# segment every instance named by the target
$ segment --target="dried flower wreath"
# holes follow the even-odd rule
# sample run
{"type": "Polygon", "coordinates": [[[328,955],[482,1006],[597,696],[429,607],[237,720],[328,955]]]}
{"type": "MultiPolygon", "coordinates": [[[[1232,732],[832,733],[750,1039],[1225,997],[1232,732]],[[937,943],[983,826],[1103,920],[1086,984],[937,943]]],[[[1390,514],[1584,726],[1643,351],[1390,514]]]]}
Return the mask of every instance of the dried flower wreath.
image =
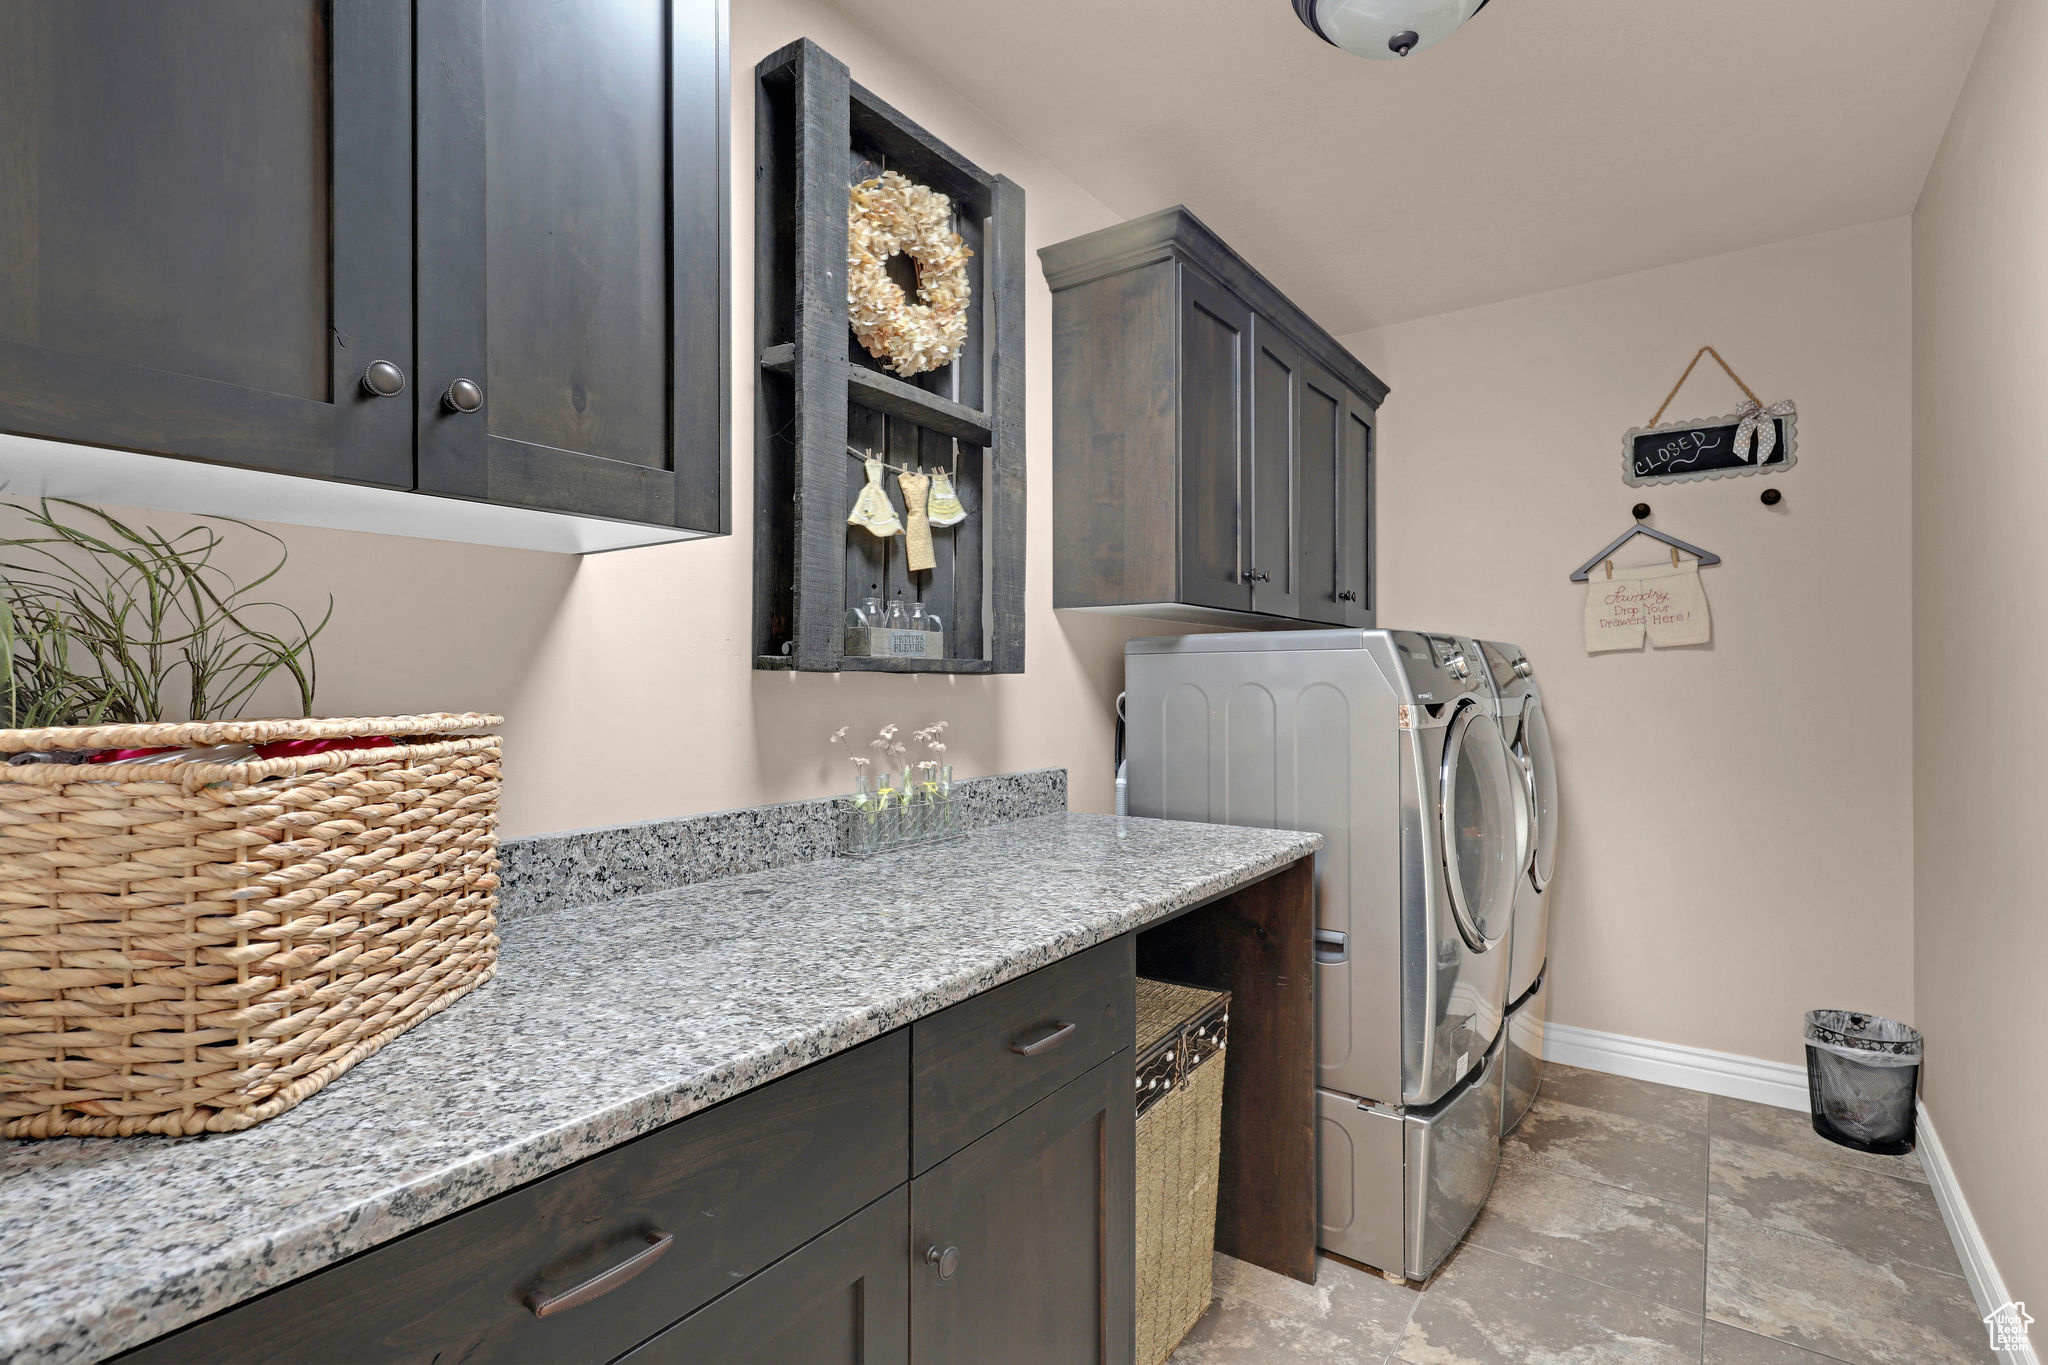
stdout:
{"type": "Polygon", "coordinates": [[[965,263],[973,253],[951,226],[951,200],[891,170],[851,187],[848,214],[848,308],[854,334],[866,350],[900,375],[913,375],[945,367],[959,355],[966,338],[970,290],[965,263]],[[897,253],[907,254],[917,265],[919,304],[907,303],[903,289],[887,275],[886,261],[897,253]]]}

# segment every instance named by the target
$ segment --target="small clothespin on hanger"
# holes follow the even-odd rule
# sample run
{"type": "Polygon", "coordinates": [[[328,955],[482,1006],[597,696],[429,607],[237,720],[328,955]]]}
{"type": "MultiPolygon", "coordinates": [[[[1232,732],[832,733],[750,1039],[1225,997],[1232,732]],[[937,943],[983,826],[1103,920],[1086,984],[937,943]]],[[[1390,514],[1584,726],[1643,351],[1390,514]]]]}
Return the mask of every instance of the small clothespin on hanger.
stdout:
{"type": "Polygon", "coordinates": [[[1613,576],[1613,564],[1611,559],[1605,561],[1606,575],[1610,581],[1613,576]]]}

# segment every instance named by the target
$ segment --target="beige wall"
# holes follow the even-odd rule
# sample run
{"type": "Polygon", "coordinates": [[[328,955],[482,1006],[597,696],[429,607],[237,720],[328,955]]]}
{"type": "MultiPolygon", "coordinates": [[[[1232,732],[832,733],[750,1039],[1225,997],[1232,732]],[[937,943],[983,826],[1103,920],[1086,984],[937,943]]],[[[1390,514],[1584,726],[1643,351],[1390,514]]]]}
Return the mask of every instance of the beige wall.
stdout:
{"type": "Polygon", "coordinates": [[[2048,827],[2048,717],[2039,695],[2048,671],[2048,569],[2041,554],[2048,514],[2048,178],[2048,9],[2036,0],[2008,0],[1997,8],[1914,216],[1914,545],[1916,1001],[1929,1049],[1923,1095],[2011,1296],[2038,1304],[2048,1299],[2048,1065],[2043,1059],[2041,1007],[2048,981],[2048,904],[2039,862],[2048,827]]]}
{"type": "MultiPolygon", "coordinates": [[[[1788,1062],[1801,1061],[1801,1012],[1840,1005],[1912,1016],[1909,631],[1909,229],[1902,218],[1363,333],[1347,343],[1393,387],[1381,417],[1380,522],[1381,622],[1516,641],[1528,649],[1544,688],[1560,761],[1563,819],[1551,933],[1555,1020],[1573,1025],[1788,1062]],[[1622,432],[1647,420],[1697,346],[1711,341],[1766,400],[1798,403],[1799,463],[1785,475],[1633,489],[1621,481],[1622,432]],[[1585,591],[1567,575],[1626,527],[1638,499],[1654,506],[1653,525],[1719,553],[1725,562],[1703,571],[1715,632],[1708,647],[1587,656],[1580,628],[1585,591]],[[1757,501],[1767,485],[1786,491],[1777,509],[1757,501]]],[[[1741,395],[1708,360],[1672,405],[1672,418],[1728,413],[1741,395]]],[[[1640,538],[1618,558],[1639,564],[1657,557],[1640,538]]]]}
{"type": "Polygon", "coordinates": [[[1122,640],[1160,627],[1050,610],[1050,307],[1035,248],[1114,222],[1109,211],[910,62],[899,48],[877,42],[818,0],[748,0],[733,6],[734,324],[734,535],[727,539],[626,551],[582,559],[281,526],[294,557],[281,589],[301,602],[335,591],[336,621],[322,643],[319,708],[330,715],[473,707],[509,715],[505,832],[519,834],[742,806],[851,788],[851,769],[825,736],[842,723],[864,737],[884,722],[951,721],[951,755],[963,776],[1055,764],[1070,768],[1075,809],[1109,808],[1113,699],[1121,684],[1122,640]],[[1029,491],[1028,672],[1004,679],[759,673],[750,666],[752,519],[752,68],[763,55],[806,35],[852,66],[854,77],[979,163],[1015,178],[1028,192],[1027,391],[1029,491]]]}

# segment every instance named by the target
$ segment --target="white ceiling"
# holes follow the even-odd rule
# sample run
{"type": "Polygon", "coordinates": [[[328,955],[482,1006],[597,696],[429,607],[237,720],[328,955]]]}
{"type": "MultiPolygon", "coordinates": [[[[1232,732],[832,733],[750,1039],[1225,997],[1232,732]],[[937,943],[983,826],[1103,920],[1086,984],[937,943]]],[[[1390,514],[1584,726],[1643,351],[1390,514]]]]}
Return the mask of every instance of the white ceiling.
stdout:
{"type": "Polygon", "coordinates": [[[863,26],[904,43],[969,100],[1119,214],[1133,216],[1182,201],[1336,334],[1911,212],[1990,11],[1992,0],[1495,0],[1459,34],[1405,61],[1366,61],[1324,45],[1295,20],[1288,0],[838,0],[863,26]]]}

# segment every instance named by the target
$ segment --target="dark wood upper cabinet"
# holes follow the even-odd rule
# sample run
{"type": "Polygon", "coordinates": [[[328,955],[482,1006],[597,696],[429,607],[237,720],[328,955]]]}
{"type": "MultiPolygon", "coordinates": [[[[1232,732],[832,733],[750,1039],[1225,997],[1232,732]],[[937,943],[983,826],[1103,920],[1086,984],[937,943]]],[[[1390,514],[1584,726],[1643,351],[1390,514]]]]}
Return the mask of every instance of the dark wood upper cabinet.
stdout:
{"type": "Polygon", "coordinates": [[[1184,208],[1174,208],[1041,250],[1040,257],[1054,300],[1055,607],[1115,610],[1167,619],[1277,618],[1310,625],[1372,625],[1372,434],[1386,386],[1184,208]]]}
{"type": "MultiPolygon", "coordinates": [[[[579,543],[635,543],[729,530],[728,57],[724,0],[0,0],[0,433],[453,497],[650,528],[643,537],[594,532],[579,543]]],[[[237,513],[278,504],[221,473],[198,510],[237,513]]],[[[95,488],[81,473],[93,452],[59,452],[49,492],[95,488]]],[[[144,461],[137,500],[180,495],[150,486],[144,461]]]]}
{"type": "MultiPolygon", "coordinates": [[[[1179,599],[1195,606],[1249,611],[1251,591],[1247,573],[1248,529],[1243,515],[1250,500],[1251,402],[1247,391],[1252,349],[1252,314],[1246,305],[1199,274],[1187,274],[1181,291],[1180,466],[1179,599]]],[[[1056,416],[1056,449],[1060,432],[1056,416]]]]}
{"type": "Polygon", "coordinates": [[[1323,623],[1365,627],[1372,625],[1372,463],[1375,411],[1364,397],[1347,389],[1323,368],[1311,362],[1304,365],[1301,391],[1299,561],[1302,567],[1299,617],[1323,623]]]}
{"type": "Polygon", "coordinates": [[[726,44],[721,5],[691,0],[419,0],[417,81],[420,381],[415,398],[421,489],[496,502],[714,532],[728,529],[724,346],[726,44]]]}
{"type": "Polygon", "coordinates": [[[1338,608],[1343,625],[1370,628],[1374,623],[1376,606],[1375,509],[1376,406],[1359,393],[1349,393],[1345,403],[1336,496],[1338,510],[1337,583],[1338,608]]]}
{"type": "Polygon", "coordinates": [[[1300,615],[1300,574],[1303,567],[1297,545],[1299,522],[1311,509],[1298,503],[1301,371],[1303,363],[1299,350],[1276,324],[1263,317],[1254,317],[1250,392],[1249,503],[1239,518],[1247,531],[1246,574],[1252,590],[1252,610],[1282,616],[1300,615]]]}
{"type": "Polygon", "coordinates": [[[410,403],[365,392],[361,380],[376,361],[412,374],[411,16],[406,0],[180,0],[0,0],[0,431],[397,487],[413,484],[410,403]]]}
{"type": "Polygon", "coordinates": [[[1348,392],[1321,366],[1309,364],[1303,368],[1300,400],[1299,443],[1299,476],[1303,508],[1298,527],[1298,543],[1303,570],[1300,582],[1301,612],[1315,620],[1337,619],[1340,615],[1340,567],[1343,511],[1340,483],[1348,392]]]}

